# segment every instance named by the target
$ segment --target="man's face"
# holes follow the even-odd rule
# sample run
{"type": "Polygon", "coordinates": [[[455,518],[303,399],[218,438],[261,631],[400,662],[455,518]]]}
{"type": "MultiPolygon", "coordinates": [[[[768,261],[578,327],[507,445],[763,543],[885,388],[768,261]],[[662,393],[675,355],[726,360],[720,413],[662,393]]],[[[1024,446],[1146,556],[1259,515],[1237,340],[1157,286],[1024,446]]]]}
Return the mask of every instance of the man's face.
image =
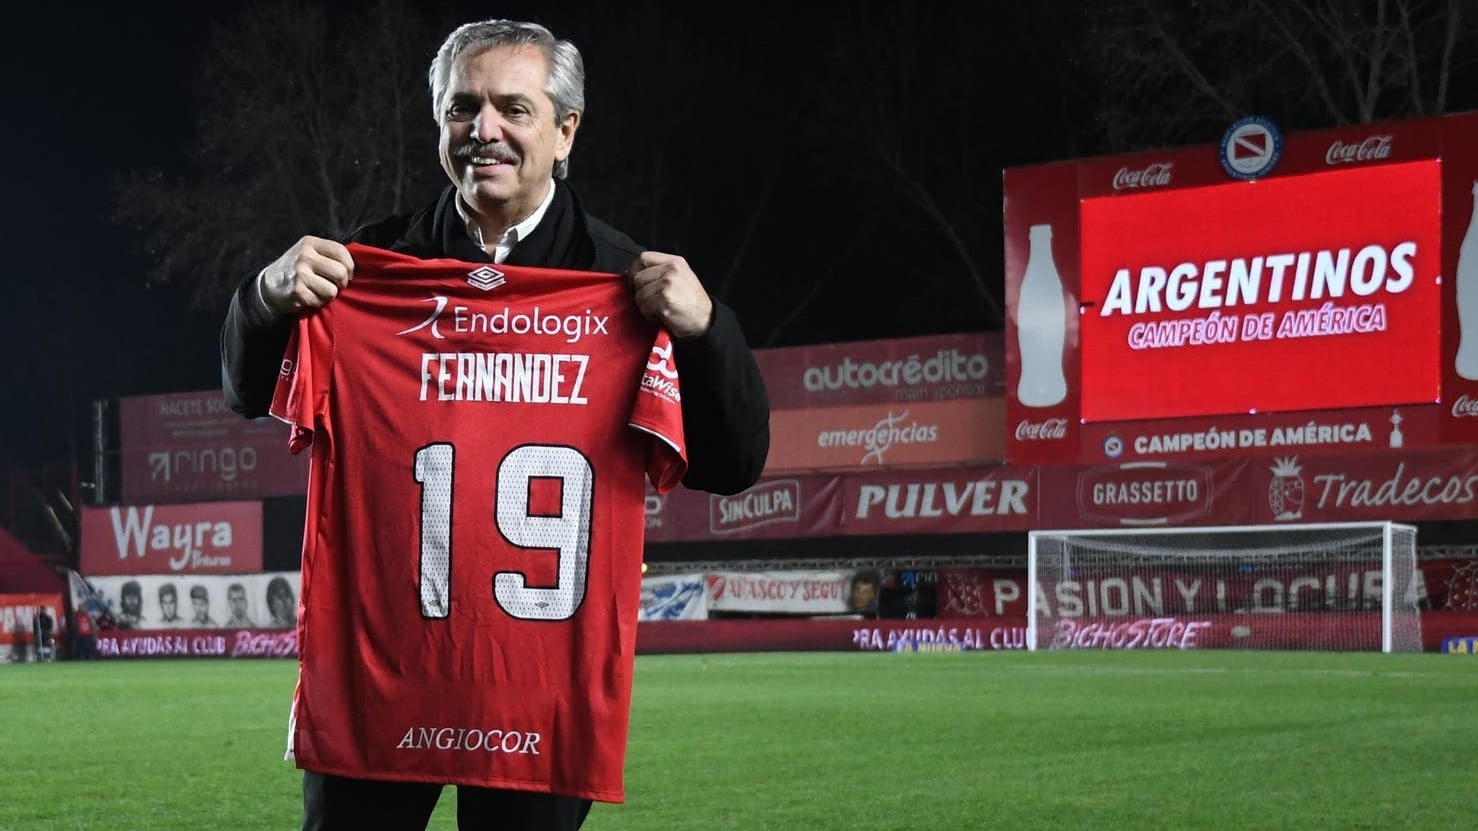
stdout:
{"type": "Polygon", "coordinates": [[[852,586],[852,600],[853,608],[857,610],[864,610],[869,609],[877,593],[876,587],[872,582],[858,581],[852,586]]]}
{"type": "Polygon", "coordinates": [[[191,600],[194,612],[195,619],[200,620],[204,620],[208,615],[208,600],[203,598],[196,597],[192,597],[191,600]]]}
{"type": "Polygon", "coordinates": [[[269,598],[269,604],[273,615],[280,619],[287,619],[291,613],[291,601],[284,591],[275,591],[269,598]]]}
{"type": "Polygon", "coordinates": [[[134,593],[123,593],[121,600],[121,605],[124,612],[133,615],[138,615],[142,607],[142,599],[140,594],[134,593]]]}
{"type": "Polygon", "coordinates": [[[160,604],[163,615],[163,617],[167,619],[176,617],[177,611],[177,598],[174,593],[162,592],[160,595],[160,604]]]}
{"type": "Polygon", "coordinates": [[[233,587],[228,594],[228,601],[234,617],[240,618],[245,616],[247,609],[247,597],[244,588],[238,589],[233,587]]]}
{"type": "Polygon", "coordinates": [[[480,214],[512,221],[528,216],[543,199],[556,162],[570,155],[580,113],[572,113],[556,125],[554,104],[544,90],[548,70],[542,49],[530,46],[500,46],[472,55],[463,55],[453,64],[441,109],[440,154],[441,164],[467,204],[480,214]]]}

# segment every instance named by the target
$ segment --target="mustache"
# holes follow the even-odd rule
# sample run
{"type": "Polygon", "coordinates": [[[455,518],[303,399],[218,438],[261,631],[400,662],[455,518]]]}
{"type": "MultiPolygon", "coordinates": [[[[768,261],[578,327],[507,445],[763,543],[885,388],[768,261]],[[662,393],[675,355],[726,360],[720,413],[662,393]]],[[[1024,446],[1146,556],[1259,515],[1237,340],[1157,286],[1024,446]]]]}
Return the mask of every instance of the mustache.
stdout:
{"type": "Polygon", "coordinates": [[[487,143],[475,142],[467,142],[454,149],[453,154],[458,159],[468,159],[475,157],[490,158],[508,164],[517,164],[521,162],[521,156],[512,148],[502,142],[491,142],[487,143]]]}

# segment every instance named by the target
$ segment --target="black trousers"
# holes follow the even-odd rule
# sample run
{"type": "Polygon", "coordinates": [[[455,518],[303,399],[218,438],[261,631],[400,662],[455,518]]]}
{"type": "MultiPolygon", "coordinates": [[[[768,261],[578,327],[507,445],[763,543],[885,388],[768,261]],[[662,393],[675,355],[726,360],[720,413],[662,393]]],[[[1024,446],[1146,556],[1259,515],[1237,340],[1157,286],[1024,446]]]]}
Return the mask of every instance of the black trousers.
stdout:
{"type": "MultiPolygon", "coordinates": [[[[353,779],[305,771],[303,781],[304,809],[303,831],[424,831],[444,786],[436,784],[353,779]]],[[[457,813],[459,831],[577,831],[593,806],[590,800],[551,794],[458,786],[457,813]]]]}

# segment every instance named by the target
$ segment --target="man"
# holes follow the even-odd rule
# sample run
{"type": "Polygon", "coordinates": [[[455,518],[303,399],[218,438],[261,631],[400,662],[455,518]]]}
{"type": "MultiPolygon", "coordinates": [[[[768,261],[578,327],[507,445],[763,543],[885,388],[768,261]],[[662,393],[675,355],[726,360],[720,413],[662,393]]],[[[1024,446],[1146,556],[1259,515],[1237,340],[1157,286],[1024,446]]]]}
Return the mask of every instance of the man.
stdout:
{"type": "Polygon", "coordinates": [[[77,608],[74,615],[73,640],[73,659],[78,660],[90,660],[94,657],[96,642],[96,626],[91,612],[85,608],[77,608]]]}
{"type": "Polygon", "coordinates": [[[248,601],[246,589],[242,583],[237,582],[228,585],[228,604],[231,614],[224,626],[230,628],[255,628],[255,623],[248,617],[248,601]]]}
{"type": "MultiPolygon", "coordinates": [[[[624,234],[586,213],[564,177],[584,108],[584,69],[578,50],[538,25],[508,21],[487,21],[462,26],[448,36],[430,67],[433,112],[440,129],[440,161],[451,182],[435,202],[415,214],[390,218],[357,231],[349,240],[419,258],[625,274],[636,310],[670,335],[681,389],[680,418],[688,455],[684,486],[731,494],[751,486],[763,468],[769,442],[767,398],[754,360],[732,311],[711,299],[685,259],[643,249],[624,234]]],[[[223,386],[232,408],[249,417],[267,415],[272,402],[284,356],[298,312],[335,309],[333,302],[356,275],[356,259],[342,242],[307,236],[243,284],[234,296],[222,332],[223,386]]],[[[377,779],[428,779],[414,775],[349,777],[308,769],[304,773],[305,830],[345,827],[424,828],[445,780],[388,782],[377,779]]],[[[591,797],[563,794],[551,785],[532,782],[518,788],[458,786],[460,828],[577,829],[591,808],[591,797]]],[[[530,735],[509,744],[515,733],[502,733],[498,749],[526,758],[548,759],[530,735]]],[[[466,655],[468,673],[497,674],[480,653],[466,655]]],[[[299,638],[337,622],[307,616],[299,638]]],[[[404,741],[412,747],[440,733],[410,731],[404,741]]],[[[305,561],[304,615],[315,611],[305,561]]],[[[370,656],[325,655],[322,662],[364,662],[370,656]]],[[[528,623],[520,636],[538,638],[550,628],[528,623]]],[[[491,430],[500,430],[497,407],[486,407],[491,430]]],[[[306,650],[300,670],[322,671],[306,650]]],[[[562,684],[557,665],[548,667],[549,684],[562,684]]],[[[608,714],[624,730],[626,711],[608,714]]],[[[471,728],[484,743],[495,731],[471,728]]],[[[403,621],[404,626],[424,625],[418,616],[403,621]]],[[[521,431],[538,430],[538,424],[520,422],[521,431]]],[[[324,743],[330,738],[311,734],[304,738],[324,743]]]]}
{"type": "Polygon", "coordinates": [[[849,611],[859,614],[865,617],[876,617],[879,583],[878,573],[874,570],[859,571],[853,576],[850,590],[849,605],[849,611]]]}
{"type": "Polygon", "coordinates": [[[54,620],[45,606],[38,606],[33,619],[33,632],[37,661],[52,661],[54,657],[54,620]]]}
{"type": "Polygon", "coordinates": [[[273,577],[269,582],[265,592],[270,619],[267,625],[272,628],[289,628],[296,625],[296,604],[291,586],[285,577],[279,575],[273,577]]]}
{"type": "Polygon", "coordinates": [[[161,610],[161,615],[159,623],[159,627],[183,627],[187,621],[178,613],[178,600],[177,591],[173,583],[163,583],[158,590],[158,597],[161,610]]]}
{"type": "Polygon", "coordinates": [[[190,594],[193,611],[193,615],[189,623],[190,627],[201,628],[214,628],[216,624],[209,612],[209,599],[208,590],[202,585],[197,584],[191,587],[190,594]]]}
{"type": "Polygon", "coordinates": [[[121,628],[130,629],[135,629],[140,627],[142,620],[142,609],[143,605],[141,584],[135,580],[127,580],[120,589],[120,612],[118,621],[121,628]]]}

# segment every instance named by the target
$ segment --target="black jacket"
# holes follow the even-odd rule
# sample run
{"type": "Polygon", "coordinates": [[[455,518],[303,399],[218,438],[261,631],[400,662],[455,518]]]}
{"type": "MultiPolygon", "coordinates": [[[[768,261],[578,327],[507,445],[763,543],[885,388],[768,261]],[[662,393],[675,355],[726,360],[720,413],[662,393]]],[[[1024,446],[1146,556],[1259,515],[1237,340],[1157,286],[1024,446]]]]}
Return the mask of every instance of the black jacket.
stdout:
{"type": "MultiPolygon", "coordinates": [[[[732,310],[715,300],[712,326],[703,336],[675,342],[675,358],[681,378],[683,418],[689,465],[683,484],[689,488],[717,493],[735,493],[753,485],[763,468],[769,449],[769,405],[762,378],[732,310]]],[[[248,292],[254,291],[255,274],[249,276],[233,295],[221,333],[222,381],[226,399],[233,410],[251,418],[267,415],[293,319],[265,320],[248,292]]],[[[556,193],[548,211],[533,233],[516,245],[506,264],[623,273],[643,249],[625,234],[584,213],[572,188],[556,179],[556,193]]],[[[492,262],[492,258],[471,240],[455,207],[456,190],[449,185],[434,203],[416,213],[392,217],[357,230],[345,242],[358,242],[423,258],[448,257],[471,262],[492,262]]]]}

